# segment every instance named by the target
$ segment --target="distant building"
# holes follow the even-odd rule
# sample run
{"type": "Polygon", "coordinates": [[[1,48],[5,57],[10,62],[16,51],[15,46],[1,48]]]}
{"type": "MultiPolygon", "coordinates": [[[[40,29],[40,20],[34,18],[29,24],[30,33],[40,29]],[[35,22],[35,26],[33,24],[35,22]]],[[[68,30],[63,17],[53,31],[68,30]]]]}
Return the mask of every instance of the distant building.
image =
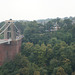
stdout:
{"type": "Polygon", "coordinates": [[[75,24],[75,20],[72,20],[72,24],[75,24]]]}
{"type": "Polygon", "coordinates": [[[51,28],[50,31],[56,31],[60,29],[59,24],[58,26],[57,21],[54,26],[54,27],[51,28]]]}

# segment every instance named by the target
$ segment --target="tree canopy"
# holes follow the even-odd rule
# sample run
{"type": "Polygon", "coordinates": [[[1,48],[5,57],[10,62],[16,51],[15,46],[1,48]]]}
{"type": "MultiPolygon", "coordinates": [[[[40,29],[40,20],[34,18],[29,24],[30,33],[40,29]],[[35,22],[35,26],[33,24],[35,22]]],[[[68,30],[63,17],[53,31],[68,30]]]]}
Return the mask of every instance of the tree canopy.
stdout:
{"type": "MultiPolygon", "coordinates": [[[[3,75],[75,75],[75,24],[74,22],[75,18],[71,18],[65,19],[57,18],[55,19],[51,19],[47,21],[47,20],[45,21],[44,19],[44,24],[40,23],[37,22],[39,21],[18,21],[14,24],[20,29],[22,35],[23,33],[24,37],[22,41],[21,51],[20,54],[19,54],[14,58],[15,59],[9,62],[6,62],[5,64],[0,67],[0,74],[3,75]],[[55,28],[58,27],[58,28],[56,31],[55,28]]],[[[4,23],[0,23],[1,26],[4,23]]],[[[1,37],[2,39],[2,36],[1,37]]]]}

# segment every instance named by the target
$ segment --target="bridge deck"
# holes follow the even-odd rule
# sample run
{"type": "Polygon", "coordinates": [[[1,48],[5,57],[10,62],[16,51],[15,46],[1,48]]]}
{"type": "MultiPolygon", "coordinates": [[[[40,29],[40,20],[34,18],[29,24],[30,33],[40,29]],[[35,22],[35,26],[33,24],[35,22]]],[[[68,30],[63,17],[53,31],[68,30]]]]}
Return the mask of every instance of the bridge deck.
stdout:
{"type": "MultiPolygon", "coordinates": [[[[13,40],[11,39],[0,39],[0,44],[6,43],[11,44],[9,43],[13,40]]],[[[23,38],[23,35],[19,35],[21,36],[17,36],[15,40],[17,40],[15,41],[19,40],[23,38]]]]}
{"type": "Polygon", "coordinates": [[[0,44],[4,43],[8,43],[13,40],[10,39],[0,39],[0,44]]]}

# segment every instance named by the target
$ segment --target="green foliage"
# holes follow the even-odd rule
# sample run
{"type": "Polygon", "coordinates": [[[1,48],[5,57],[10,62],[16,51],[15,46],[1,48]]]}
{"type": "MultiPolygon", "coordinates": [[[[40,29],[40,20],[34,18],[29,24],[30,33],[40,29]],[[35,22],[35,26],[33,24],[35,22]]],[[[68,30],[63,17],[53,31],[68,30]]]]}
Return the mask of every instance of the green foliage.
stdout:
{"type": "MultiPolygon", "coordinates": [[[[23,41],[21,48],[21,52],[20,54],[16,56],[14,60],[7,63],[6,63],[0,67],[0,75],[74,75],[75,73],[75,33],[74,35],[75,31],[75,25],[72,21],[72,19],[74,20],[75,18],[69,19],[71,18],[65,19],[64,17],[64,20],[59,18],[55,19],[50,19],[47,23],[47,20],[44,24],[38,23],[36,22],[38,21],[26,21],[28,22],[20,21],[15,23],[18,28],[19,28],[21,32],[24,36],[23,41]],[[56,23],[60,29],[56,31],[50,32],[50,28],[51,30],[55,25],[56,23]]],[[[1,38],[2,38],[1,34],[0,37],[1,38]]]]}
{"type": "Polygon", "coordinates": [[[0,67],[0,74],[3,75],[33,75],[34,71],[37,70],[38,70],[38,66],[34,65],[36,64],[32,64],[28,61],[27,57],[23,56],[20,54],[18,54],[13,61],[8,62],[4,64],[4,65],[0,67]]]}
{"type": "Polygon", "coordinates": [[[57,75],[67,75],[62,67],[58,67],[56,74],[57,75]]]}
{"type": "Polygon", "coordinates": [[[57,43],[53,45],[55,46],[53,46],[50,44],[45,45],[44,42],[42,45],[41,43],[41,47],[39,44],[33,45],[33,43],[29,43],[29,42],[24,44],[24,51],[22,51],[23,53],[21,54],[26,55],[28,54],[29,55],[27,56],[30,62],[34,63],[40,67],[44,67],[42,68],[48,71],[47,72],[48,75],[53,73],[54,69],[60,66],[62,66],[62,67],[67,74],[70,75],[71,75],[72,71],[75,69],[74,66],[74,61],[75,63],[73,56],[74,53],[75,55],[74,51],[75,47],[74,49],[75,45],[74,47],[75,44],[68,46],[68,44],[67,44],[63,41],[59,42],[57,42],[57,43]],[[28,50],[28,53],[27,52],[28,50]]]}
{"type": "Polygon", "coordinates": [[[3,35],[0,35],[0,39],[3,39],[3,35]]]}

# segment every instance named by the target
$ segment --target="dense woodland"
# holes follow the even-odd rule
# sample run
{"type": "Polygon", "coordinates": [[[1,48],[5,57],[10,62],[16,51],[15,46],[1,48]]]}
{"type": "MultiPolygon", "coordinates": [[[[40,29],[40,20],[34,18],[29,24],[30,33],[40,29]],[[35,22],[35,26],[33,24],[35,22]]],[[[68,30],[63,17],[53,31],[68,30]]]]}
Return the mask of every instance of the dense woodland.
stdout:
{"type": "MultiPolygon", "coordinates": [[[[37,21],[16,21],[15,24],[20,30],[22,35],[23,33],[24,37],[22,41],[21,52],[15,56],[17,57],[13,58],[15,59],[6,63],[0,67],[0,75],[75,75],[75,17],[69,17],[71,18],[66,18],[62,19],[60,18],[44,20],[40,20],[39,22],[37,21]],[[54,26],[56,26],[60,27],[59,29],[55,31],[50,31],[53,30],[54,26]]],[[[1,26],[5,23],[3,22],[1,22],[0,25],[1,26]]],[[[1,38],[4,36],[0,35],[1,38]]]]}

